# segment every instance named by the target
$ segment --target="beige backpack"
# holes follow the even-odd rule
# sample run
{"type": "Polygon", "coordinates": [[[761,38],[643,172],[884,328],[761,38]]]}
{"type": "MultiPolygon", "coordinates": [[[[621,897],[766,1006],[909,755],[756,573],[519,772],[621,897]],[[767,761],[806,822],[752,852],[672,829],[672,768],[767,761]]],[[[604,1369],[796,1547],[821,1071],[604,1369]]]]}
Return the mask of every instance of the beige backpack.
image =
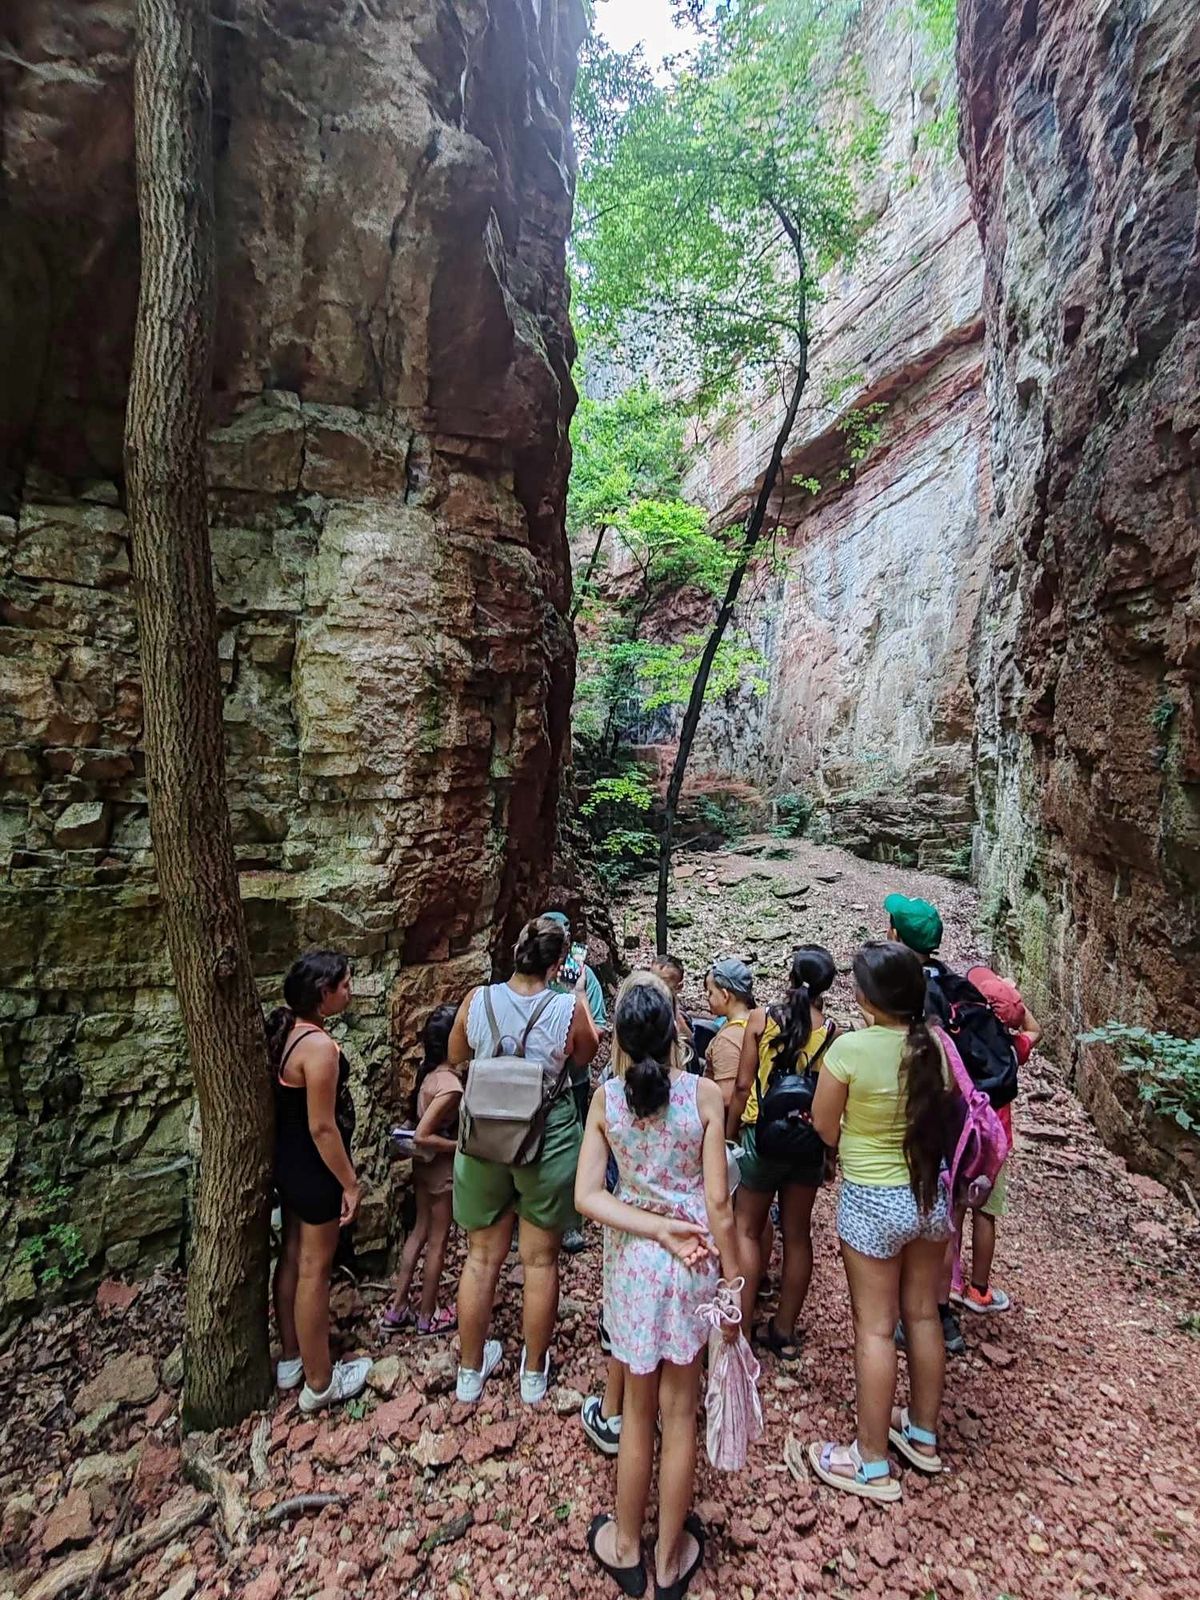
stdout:
{"type": "MultiPolygon", "coordinates": [[[[533,1009],[514,1055],[495,1054],[477,1057],[470,1061],[460,1111],[459,1151],[466,1155],[508,1166],[524,1167],[538,1160],[542,1151],[547,1113],[570,1079],[565,1061],[553,1089],[546,1091],[544,1063],[524,1059],[529,1034],[557,996],[550,990],[533,1009]]],[[[495,1052],[499,1052],[501,1036],[488,988],[483,990],[483,1002],[495,1052]]]]}

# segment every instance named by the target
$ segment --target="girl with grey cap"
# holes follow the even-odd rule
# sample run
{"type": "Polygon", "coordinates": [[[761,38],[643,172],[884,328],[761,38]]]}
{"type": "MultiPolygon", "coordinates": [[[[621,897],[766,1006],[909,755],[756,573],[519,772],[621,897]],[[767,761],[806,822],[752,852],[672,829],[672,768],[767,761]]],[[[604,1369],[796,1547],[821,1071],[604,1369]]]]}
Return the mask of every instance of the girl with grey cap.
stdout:
{"type": "Polygon", "coordinates": [[[745,1027],[754,1008],[753,975],[746,963],[735,957],[722,957],[711,966],[705,978],[705,992],[712,1014],[725,1020],[709,1045],[705,1055],[707,1075],[718,1085],[727,1109],[736,1085],[745,1027]]]}

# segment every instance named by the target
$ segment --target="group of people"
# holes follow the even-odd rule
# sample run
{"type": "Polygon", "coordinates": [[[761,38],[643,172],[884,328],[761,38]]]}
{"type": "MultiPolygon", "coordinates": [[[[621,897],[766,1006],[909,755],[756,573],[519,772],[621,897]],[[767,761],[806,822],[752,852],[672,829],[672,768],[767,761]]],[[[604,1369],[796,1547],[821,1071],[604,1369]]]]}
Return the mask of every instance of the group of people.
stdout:
{"type": "MultiPolygon", "coordinates": [[[[735,1341],[745,1332],[782,1363],[800,1355],[799,1322],[813,1272],[811,1218],[818,1191],[841,1170],[836,1220],[855,1326],[857,1429],[853,1442],[813,1441],[808,1454],[813,1475],[837,1490],[891,1502],[903,1494],[890,1451],[926,1474],[941,1471],[937,1434],[946,1353],[963,1347],[952,1301],[977,1314],[1007,1310],[1008,1296],[990,1283],[996,1220],[1006,1207],[1003,1172],[973,1220],[969,1278],[959,1274],[959,1226],[945,1171],[957,1116],[948,1053],[951,1034],[1010,1133],[1015,1071],[1041,1032],[1014,986],[982,967],[959,976],[938,960],[942,921],[930,903],[893,894],[884,902],[888,938],[866,942],[852,959],[855,995],[865,1026],[839,1027],[824,1009],[837,969],[828,950],[808,944],[793,951],[782,1001],[759,1007],[749,966],[732,956],[715,961],[704,977],[710,1018],[689,1018],[682,1004],[683,967],[668,955],[626,978],[615,998],[610,1058],[593,1093],[590,1082],[606,1021],[599,982],[574,949],[561,912],[535,918],[520,931],[509,980],[472,989],[458,1006],[439,1005],[426,1021],[411,1113],[416,1208],[383,1330],[459,1334],[458,1401],[477,1402],[503,1355],[488,1333],[498,1281],[515,1236],[524,1272],[519,1393],[532,1406],[547,1394],[563,1244],[587,1220],[604,1230],[604,1283],[597,1319],[600,1346],[609,1358],[604,1392],[584,1400],[581,1426],[600,1451],[618,1456],[616,1512],[597,1515],[587,1536],[593,1557],[626,1595],[643,1595],[651,1579],[641,1549],[657,1427],[661,1428],[657,1536],[650,1563],[656,1600],[679,1600],[704,1557],[705,1530],[691,1512],[700,1378],[709,1329],[696,1310],[723,1295],[722,1336],[735,1341]],[[451,1221],[467,1234],[456,1309],[437,1304],[451,1221]],[[775,1312],[756,1328],[754,1310],[780,1230],[783,1262],[775,1312]],[[909,1404],[895,1405],[898,1346],[908,1352],[909,1404]],[[497,1160],[496,1127],[518,1144],[497,1160]],[[495,1104],[499,1084],[512,1084],[513,1108],[495,1104]],[[420,1265],[422,1293],[414,1311],[411,1288],[420,1265]]],[[[300,1408],[309,1413],[362,1391],[370,1363],[330,1359],[328,1285],[339,1232],[359,1207],[347,1062],[326,1027],[350,1000],[349,962],[324,950],[300,958],[284,981],[285,1006],[267,1020],[278,1103],[276,1181],[283,1214],[283,1248],[274,1283],[281,1388],[301,1387],[300,1408]]]]}

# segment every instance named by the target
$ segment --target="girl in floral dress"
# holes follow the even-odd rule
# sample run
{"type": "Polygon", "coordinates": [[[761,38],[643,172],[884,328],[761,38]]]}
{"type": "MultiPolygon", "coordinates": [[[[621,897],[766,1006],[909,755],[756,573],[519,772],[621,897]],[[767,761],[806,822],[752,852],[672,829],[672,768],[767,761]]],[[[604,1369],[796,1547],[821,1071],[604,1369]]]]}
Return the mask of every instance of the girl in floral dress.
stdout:
{"type": "MultiPolygon", "coordinates": [[[[698,1305],[713,1299],[720,1270],[730,1282],[737,1274],[736,1240],[729,1194],[722,1094],[715,1084],[678,1069],[675,1009],[662,980],[647,972],[624,990],[615,1010],[614,1027],[624,1071],[597,1090],[590,1107],[578,1169],[576,1205],[581,1214],[604,1225],[604,1308],[613,1355],[627,1367],[618,1463],[616,1515],[600,1514],[592,1523],[587,1541],[594,1557],[626,1595],[642,1596],[648,1581],[640,1543],[649,1494],[657,1418],[662,1418],[658,1529],[654,1554],[655,1600],[680,1600],[703,1558],[704,1530],[689,1510],[693,1491],[701,1357],[709,1330],[697,1315],[698,1305]],[[615,1195],[605,1191],[605,1167],[611,1151],[620,1174],[615,1195]]],[[[740,1331],[734,1323],[724,1330],[731,1343],[740,1331]]]]}

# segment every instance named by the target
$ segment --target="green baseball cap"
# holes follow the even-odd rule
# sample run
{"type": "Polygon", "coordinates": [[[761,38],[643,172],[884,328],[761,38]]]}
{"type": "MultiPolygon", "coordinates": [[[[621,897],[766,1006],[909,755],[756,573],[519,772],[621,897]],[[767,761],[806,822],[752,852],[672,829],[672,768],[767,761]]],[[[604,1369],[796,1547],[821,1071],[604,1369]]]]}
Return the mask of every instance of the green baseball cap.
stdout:
{"type": "Polygon", "coordinates": [[[913,951],[925,956],[936,950],[943,936],[943,922],[937,910],[929,901],[918,898],[909,898],[896,892],[886,897],[884,907],[900,940],[913,951]]]}

